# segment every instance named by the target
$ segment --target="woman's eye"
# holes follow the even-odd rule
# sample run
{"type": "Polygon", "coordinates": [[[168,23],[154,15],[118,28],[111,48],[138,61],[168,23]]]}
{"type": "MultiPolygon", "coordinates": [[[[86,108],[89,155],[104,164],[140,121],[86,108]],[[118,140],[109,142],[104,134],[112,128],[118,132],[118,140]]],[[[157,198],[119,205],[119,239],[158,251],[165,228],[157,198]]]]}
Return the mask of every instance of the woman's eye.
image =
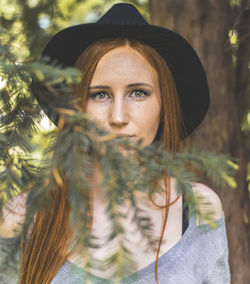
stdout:
{"type": "Polygon", "coordinates": [[[107,98],[108,96],[108,94],[104,92],[97,92],[95,93],[90,95],[91,98],[95,100],[103,100],[107,98]]]}
{"type": "Polygon", "coordinates": [[[148,95],[147,92],[146,92],[142,90],[136,90],[132,92],[130,96],[134,97],[135,98],[139,98],[137,99],[143,98],[148,95]]]}

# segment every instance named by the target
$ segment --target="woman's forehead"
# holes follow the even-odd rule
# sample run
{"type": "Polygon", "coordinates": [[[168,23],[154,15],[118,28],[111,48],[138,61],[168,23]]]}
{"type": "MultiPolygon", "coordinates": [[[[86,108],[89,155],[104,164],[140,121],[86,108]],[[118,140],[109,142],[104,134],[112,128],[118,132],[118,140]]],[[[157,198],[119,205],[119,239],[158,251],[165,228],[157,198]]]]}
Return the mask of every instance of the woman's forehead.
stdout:
{"type": "Polygon", "coordinates": [[[153,81],[157,80],[157,73],[147,60],[138,52],[134,49],[129,46],[125,46],[123,47],[119,47],[112,50],[105,54],[100,60],[97,65],[92,81],[96,79],[100,79],[105,80],[105,78],[110,79],[115,78],[113,79],[119,80],[122,78],[128,78],[138,80],[145,80],[153,82],[153,81]]]}

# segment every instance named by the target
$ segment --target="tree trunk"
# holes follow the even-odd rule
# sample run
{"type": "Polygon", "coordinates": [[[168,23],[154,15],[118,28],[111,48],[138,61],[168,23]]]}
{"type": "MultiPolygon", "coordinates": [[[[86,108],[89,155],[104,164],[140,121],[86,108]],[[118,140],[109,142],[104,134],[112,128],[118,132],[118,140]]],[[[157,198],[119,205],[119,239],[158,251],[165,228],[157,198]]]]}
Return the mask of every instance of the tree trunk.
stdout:
{"type": "Polygon", "coordinates": [[[204,183],[212,187],[218,194],[222,201],[226,219],[227,233],[229,244],[229,258],[232,282],[234,284],[244,284],[250,283],[250,260],[247,241],[247,230],[246,230],[248,219],[246,214],[242,211],[243,206],[249,210],[249,201],[247,195],[245,168],[246,162],[242,143],[239,116],[237,108],[235,92],[235,78],[232,59],[232,49],[230,44],[228,35],[232,24],[232,10],[228,0],[149,0],[149,9],[151,17],[151,23],[166,27],[179,33],[190,42],[197,52],[206,70],[211,94],[211,104],[207,117],[199,128],[185,142],[189,147],[192,143],[202,149],[214,150],[218,153],[229,153],[233,156],[239,158],[239,162],[240,168],[237,175],[238,186],[236,190],[229,187],[222,188],[218,188],[209,180],[204,177],[204,183]]]}

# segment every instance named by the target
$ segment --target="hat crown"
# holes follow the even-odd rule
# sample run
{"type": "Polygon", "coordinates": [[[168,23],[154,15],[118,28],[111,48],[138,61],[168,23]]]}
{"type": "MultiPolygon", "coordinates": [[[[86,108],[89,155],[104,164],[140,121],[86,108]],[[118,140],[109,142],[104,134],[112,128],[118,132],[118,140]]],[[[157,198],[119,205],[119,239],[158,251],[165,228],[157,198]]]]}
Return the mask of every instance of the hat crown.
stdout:
{"type": "Polygon", "coordinates": [[[97,22],[97,23],[104,24],[130,24],[141,25],[145,25],[149,24],[146,21],[139,12],[134,5],[129,4],[125,3],[120,3],[112,6],[112,8],[105,13],[97,22]]]}

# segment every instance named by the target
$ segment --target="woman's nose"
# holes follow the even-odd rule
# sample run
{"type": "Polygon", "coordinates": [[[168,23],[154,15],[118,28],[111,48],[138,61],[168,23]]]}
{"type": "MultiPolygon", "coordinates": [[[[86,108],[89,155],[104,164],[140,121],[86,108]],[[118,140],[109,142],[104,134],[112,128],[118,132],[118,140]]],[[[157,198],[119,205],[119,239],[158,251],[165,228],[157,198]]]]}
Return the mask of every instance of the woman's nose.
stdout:
{"type": "Polygon", "coordinates": [[[110,126],[115,127],[120,127],[124,126],[128,124],[129,120],[128,110],[125,103],[122,99],[116,99],[118,100],[114,100],[112,104],[110,105],[109,122],[110,126]]]}

